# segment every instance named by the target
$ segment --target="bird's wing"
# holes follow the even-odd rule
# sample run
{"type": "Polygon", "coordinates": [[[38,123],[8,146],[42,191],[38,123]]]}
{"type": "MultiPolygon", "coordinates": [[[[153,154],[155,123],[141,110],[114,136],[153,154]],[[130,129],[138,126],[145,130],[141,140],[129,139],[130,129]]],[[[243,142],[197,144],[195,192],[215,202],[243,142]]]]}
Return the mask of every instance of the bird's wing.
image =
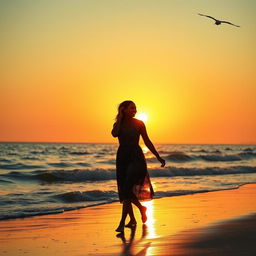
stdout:
{"type": "Polygon", "coordinates": [[[222,21],[220,22],[228,24],[238,27],[241,27],[239,26],[227,21],[222,21]]]}
{"type": "Polygon", "coordinates": [[[216,21],[217,21],[214,17],[202,14],[198,13],[198,15],[210,18],[216,21]]]}

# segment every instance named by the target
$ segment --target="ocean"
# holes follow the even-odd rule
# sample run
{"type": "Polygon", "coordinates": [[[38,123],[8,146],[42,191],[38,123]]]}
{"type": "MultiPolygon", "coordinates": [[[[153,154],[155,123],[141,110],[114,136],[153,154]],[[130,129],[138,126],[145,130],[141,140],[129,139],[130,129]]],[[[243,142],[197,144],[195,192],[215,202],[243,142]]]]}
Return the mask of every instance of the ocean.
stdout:
{"type": "MultiPolygon", "coordinates": [[[[0,220],[56,213],[118,201],[118,197],[115,176],[115,156],[119,144],[81,143],[0,143],[0,220]]],[[[160,164],[145,146],[141,146],[144,151],[152,184],[155,191],[155,198],[175,196],[236,188],[244,184],[256,183],[256,145],[203,145],[155,144],[156,149],[166,161],[166,167],[161,168],[160,164]]]]}

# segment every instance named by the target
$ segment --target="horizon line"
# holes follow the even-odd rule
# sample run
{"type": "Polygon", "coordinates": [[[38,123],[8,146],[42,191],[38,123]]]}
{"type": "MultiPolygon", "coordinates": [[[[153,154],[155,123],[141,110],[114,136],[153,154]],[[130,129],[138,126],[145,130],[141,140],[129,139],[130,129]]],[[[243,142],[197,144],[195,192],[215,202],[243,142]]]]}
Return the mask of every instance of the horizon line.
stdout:
{"type": "MultiPolygon", "coordinates": [[[[120,144],[117,142],[81,142],[63,141],[0,141],[0,143],[62,143],[73,144],[71,143],[84,144],[120,144]]],[[[168,142],[154,142],[154,144],[162,144],[181,145],[256,145],[256,142],[238,143],[186,143],[168,142]]]]}

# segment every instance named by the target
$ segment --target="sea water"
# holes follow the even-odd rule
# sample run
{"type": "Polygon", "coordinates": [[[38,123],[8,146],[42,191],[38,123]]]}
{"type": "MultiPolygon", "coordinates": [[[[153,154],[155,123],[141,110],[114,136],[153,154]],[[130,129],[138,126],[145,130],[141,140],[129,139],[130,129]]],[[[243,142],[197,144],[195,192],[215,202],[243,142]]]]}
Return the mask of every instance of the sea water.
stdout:
{"type": "MultiPolygon", "coordinates": [[[[55,213],[117,201],[118,197],[116,184],[115,159],[118,144],[80,143],[0,143],[0,220],[7,219],[55,213]]],[[[189,145],[167,144],[155,144],[156,148],[160,154],[166,161],[166,167],[161,168],[160,164],[147,148],[141,145],[147,161],[148,169],[155,192],[155,198],[181,195],[236,188],[244,184],[256,182],[256,145],[189,145]]]]}

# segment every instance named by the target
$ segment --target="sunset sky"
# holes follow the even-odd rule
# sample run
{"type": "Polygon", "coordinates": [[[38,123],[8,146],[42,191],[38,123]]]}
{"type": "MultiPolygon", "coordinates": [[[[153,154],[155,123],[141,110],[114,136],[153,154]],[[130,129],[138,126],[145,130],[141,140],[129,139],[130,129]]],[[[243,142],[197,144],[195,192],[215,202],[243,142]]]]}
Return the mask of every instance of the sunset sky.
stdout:
{"type": "Polygon", "coordinates": [[[225,0],[221,1],[199,0],[123,0],[73,0],[12,0],[8,1],[0,0],[1,55],[0,98],[0,141],[88,142],[117,142],[110,134],[118,104],[123,100],[130,99],[136,103],[138,111],[149,115],[146,124],[150,139],[156,143],[256,143],[256,35],[255,31],[256,19],[256,0],[225,0]],[[216,27],[213,20],[198,15],[199,12],[238,24],[240,28],[225,24],[216,27]]]}

